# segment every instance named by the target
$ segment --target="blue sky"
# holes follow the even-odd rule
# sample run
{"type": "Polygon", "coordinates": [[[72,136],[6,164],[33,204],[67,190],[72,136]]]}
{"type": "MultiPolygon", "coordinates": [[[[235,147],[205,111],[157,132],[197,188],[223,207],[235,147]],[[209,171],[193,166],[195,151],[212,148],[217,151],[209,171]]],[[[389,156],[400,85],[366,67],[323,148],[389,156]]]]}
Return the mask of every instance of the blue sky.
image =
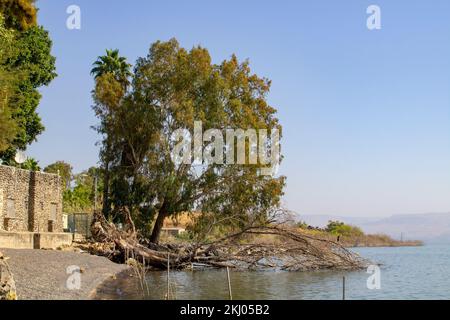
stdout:
{"type": "Polygon", "coordinates": [[[187,49],[198,44],[207,47],[216,63],[235,53],[241,59],[250,59],[253,72],[273,80],[269,102],[279,110],[279,117],[284,128],[282,173],[288,177],[284,204],[300,214],[330,214],[354,216],[378,216],[407,213],[450,212],[450,4],[449,0],[385,1],[376,0],[316,1],[214,1],[84,0],[39,0],[39,22],[49,30],[54,43],[53,53],[57,58],[58,78],[42,91],[43,97],[39,110],[47,129],[29,149],[28,154],[38,159],[43,166],[58,160],[69,161],[78,172],[98,162],[98,135],[89,127],[98,123],[91,110],[93,81],[89,73],[92,62],[108,48],[117,48],[133,63],[140,56],[145,56],[152,42],[176,37],[187,49]],[[372,3],[381,7],[382,30],[369,31],[366,26],[366,9],[372,3]],[[71,3],[81,7],[82,30],[67,30],[66,25],[66,9],[71,3]]]}

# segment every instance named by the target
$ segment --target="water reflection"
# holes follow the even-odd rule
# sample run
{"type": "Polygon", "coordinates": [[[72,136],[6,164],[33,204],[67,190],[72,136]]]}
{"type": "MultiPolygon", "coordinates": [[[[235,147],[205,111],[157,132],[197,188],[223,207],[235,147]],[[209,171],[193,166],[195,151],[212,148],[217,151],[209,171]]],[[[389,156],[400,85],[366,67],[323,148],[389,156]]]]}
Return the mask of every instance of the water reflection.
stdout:
{"type": "MultiPolygon", "coordinates": [[[[378,263],[382,263],[381,274],[381,290],[370,290],[367,286],[367,280],[370,275],[364,271],[346,272],[327,271],[313,272],[231,272],[231,281],[234,299],[265,300],[285,299],[294,300],[342,300],[342,277],[346,276],[346,299],[450,299],[450,247],[446,245],[434,246],[399,248],[359,248],[354,250],[362,256],[378,263]]],[[[171,283],[176,299],[210,300],[219,299],[228,299],[228,288],[226,270],[171,272],[171,283]]],[[[148,293],[143,294],[136,279],[126,277],[107,284],[99,290],[98,298],[107,299],[164,299],[167,289],[167,276],[165,272],[152,272],[147,275],[147,282],[150,289],[148,293]]]]}
{"type": "MultiPolygon", "coordinates": [[[[329,272],[281,272],[231,272],[231,282],[234,299],[260,299],[265,300],[288,299],[342,299],[342,279],[343,273],[329,272]]],[[[208,271],[193,271],[171,272],[170,278],[172,294],[178,299],[211,300],[223,300],[229,298],[226,271],[222,270],[210,270],[208,271]]],[[[106,299],[164,299],[167,289],[167,274],[163,272],[150,272],[147,276],[147,282],[150,289],[148,293],[141,290],[137,279],[125,277],[116,281],[113,285],[109,284],[99,290],[99,298],[106,299]],[[120,288],[120,294],[117,293],[117,288],[120,288]]]]}

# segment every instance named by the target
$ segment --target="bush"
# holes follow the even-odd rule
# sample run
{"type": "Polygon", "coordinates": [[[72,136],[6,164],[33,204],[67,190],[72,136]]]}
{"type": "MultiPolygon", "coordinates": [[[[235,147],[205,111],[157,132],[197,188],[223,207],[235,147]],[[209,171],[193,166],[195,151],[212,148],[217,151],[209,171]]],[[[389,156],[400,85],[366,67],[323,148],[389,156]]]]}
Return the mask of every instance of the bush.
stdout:
{"type": "Polygon", "coordinates": [[[309,225],[307,223],[303,221],[299,221],[296,225],[297,228],[302,229],[308,229],[309,227],[309,225]]]}
{"type": "Polygon", "coordinates": [[[326,231],[334,235],[347,236],[360,236],[364,235],[363,231],[359,228],[354,226],[348,225],[342,222],[336,221],[329,221],[329,222],[326,228],[326,231]]]}

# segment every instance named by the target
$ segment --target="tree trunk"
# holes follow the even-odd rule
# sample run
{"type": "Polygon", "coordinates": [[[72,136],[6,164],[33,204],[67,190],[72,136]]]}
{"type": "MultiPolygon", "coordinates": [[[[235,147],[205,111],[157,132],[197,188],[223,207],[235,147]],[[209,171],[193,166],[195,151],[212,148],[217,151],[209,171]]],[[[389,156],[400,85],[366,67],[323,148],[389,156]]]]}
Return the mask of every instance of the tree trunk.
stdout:
{"type": "Polygon", "coordinates": [[[109,218],[110,213],[109,196],[109,163],[108,161],[105,165],[105,169],[103,183],[103,189],[104,187],[103,194],[103,210],[102,210],[105,217],[109,218]]]}
{"type": "Polygon", "coordinates": [[[167,213],[165,211],[161,210],[159,213],[154,226],[153,229],[150,239],[150,242],[153,243],[158,244],[159,242],[160,236],[164,223],[165,218],[167,217],[167,213]]]}

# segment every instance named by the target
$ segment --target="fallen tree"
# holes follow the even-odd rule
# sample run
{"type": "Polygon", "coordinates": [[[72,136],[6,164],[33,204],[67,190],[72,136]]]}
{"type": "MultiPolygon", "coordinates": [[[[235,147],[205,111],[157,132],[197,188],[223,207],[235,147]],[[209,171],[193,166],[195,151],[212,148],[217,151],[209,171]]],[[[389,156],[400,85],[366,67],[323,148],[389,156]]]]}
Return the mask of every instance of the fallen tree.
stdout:
{"type": "MultiPolygon", "coordinates": [[[[96,214],[92,226],[92,233],[96,242],[88,245],[85,249],[94,254],[105,256],[116,262],[124,263],[130,258],[149,268],[166,269],[169,262],[172,269],[184,269],[196,267],[209,267],[222,268],[226,267],[251,270],[274,269],[293,271],[299,271],[325,269],[335,269],[346,270],[362,268],[368,263],[356,254],[349,251],[336,242],[311,236],[289,228],[282,224],[256,225],[250,225],[233,234],[213,241],[206,241],[182,244],[170,244],[166,245],[154,244],[138,238],[136,231],[132,228],[125,230],[119,230],[114,224],[107,221],[102,214],[96,214]],[[272,243],[262,243],[250,240],[264,235],[276,237],[279,241],[272,243]]],[[[125,215],[130,216],[126,209],[125,215]]]]}

